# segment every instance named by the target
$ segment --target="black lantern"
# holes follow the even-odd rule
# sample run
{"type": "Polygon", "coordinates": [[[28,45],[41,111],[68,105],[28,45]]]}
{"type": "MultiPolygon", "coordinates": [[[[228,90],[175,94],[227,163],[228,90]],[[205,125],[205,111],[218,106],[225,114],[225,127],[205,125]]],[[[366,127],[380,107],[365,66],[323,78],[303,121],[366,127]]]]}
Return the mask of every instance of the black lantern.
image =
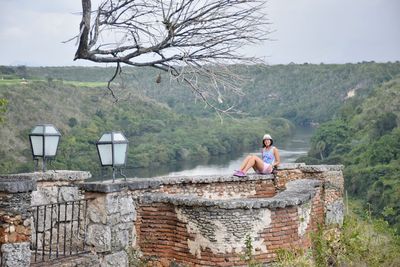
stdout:
{"type": "Polygon", "coordinates": [[[33,158],[36,162],[37,166],[39,158],[42,158],[43,163],[42,166],[42,172],[46,171],[46,164],[47,160],[50,160],[55,158],[57,151],[59,142],[61,135],[56,127],[50,124],[41,124],[34,127],[29,135],[29,138],[31,146],[33,158]]]}
{"type": "Polygon", "coordinates": [[[127,154],[128,141],[126,137],[120,132],[107,132],[109,133],[104,133],[96,144],[100,160],[102,166],[111,166],[113,171],[113,183],[115,180],[115,171],[116,167],[121,166],[125,166],[126,162],[127,154]]]}

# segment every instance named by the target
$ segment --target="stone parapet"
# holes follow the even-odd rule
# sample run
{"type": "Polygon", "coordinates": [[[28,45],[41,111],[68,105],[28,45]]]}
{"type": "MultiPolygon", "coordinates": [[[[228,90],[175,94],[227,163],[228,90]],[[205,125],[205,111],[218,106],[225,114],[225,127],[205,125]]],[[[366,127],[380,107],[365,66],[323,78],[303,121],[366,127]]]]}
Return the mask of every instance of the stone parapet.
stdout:
{"type": "Polygon", "coordinates": [[[283,164],[277,169],[276,176],[276,184],[280,190],[285,189],[286,184],[294,180],[307,178],[310,179],[317,179],[323,182],[324,194],[324,205],[325,223],[328,225],[343,225],[344,209],[343,196],[344,188],[343,165],[306,165],[302,163],[295,163],[293,164],[283,164]]]}
{"type": "Polygon", "coordinates": [[[36,188],[36,184],[34,180],[32,180],[30,176],[26,175],[0,175],[0,192],[9,193],[31,192],[32,191],[36,188]]]}
{"type": "Polygon", "coordinates": [[[228,175],[214,175],[192,176],[194,177],[187,176],[165,177],[143,178],[130,178],[125,181],[120,180],[114,183],[111,181],[97,182],[93,182],[85,183],[79,186],[84,190],[90,192],[98,192],[107,193],[118,192],[126,190],[139,190],[154,189],[159,188],[163,186],[170,185],[195,184],[209,184],[213,183],[240,182],[256,181],[269,180],[273,180],[275,176],[271,175],[264,175],[252,174],[246,177],[239,177],[228,175]]]}
{"type": "Polygon", "coordinates": [[[330,171],[342,171],[344,167],[343,165],[307,165],[304,163],[281,163],[277,168],[278,172],[280,170],[291,170],[298,169],[302,171],[302,172],[309,173],[323,172],[330,171]]]}
{"type": "Polygon", "coordinates": [[[49,170],[45,172],[40,172],[26,173],[9,175],[9,177],[20,176],[26,177],[30,177],[32,180],[42,182],[61,182],[76,183],[80,183],[87,179],[91,178],[91,172],[81,171],[59,170],[49,170]]]}
{"type": "Polygon", "coordinates": [[[317,173],[333,171],[343,171],[344,167],[343,165],[304,165],[299,168],[302,172],[309,173],[317,173]]]}
{"type": "Polygon", "coordinates": [[[281,163],[277,168],[277,170],[287,170],[298,169],[306,165],[304,164],[306,163],[281,163]]]}
{"type": "Polygon", "coordinates": [[[24,176],[0,176],[0,214],[13,216],[17,215],[26,216],[29,212],[31,196],[31,192],[36,189],[36,184],[30,177],[24,176]]]}
{"type": "Polygon", "coordinates": [[[224,209],[248,209],[271,208],[285,208],[289,206],[293,206],[300,205],[310,200],[315,194],[315,188],[321,186],[321,181],[317,180],[309,180],[303,179],[290,182],[287,185],[287,189],[270,198],[255,199],[251,198],[245,199],[206,199],[201,197],[180,195],[175,195],[155,193],[148,193],[144,194],[139,197],[139,203],[143,204],[158,203],[169,203],[178,206],[193,206],[214,207],[224,209]]]}
{"type": "Polygon", "coordinates": [[[279,249],[295,246],[300,247],[308,247],[310,242],[308,233],[317,229],[317,224],[323,222],[322,182],[318,180],[303,180],[289,182],[286,191],[281,192],[271,198],[257,199],[236,199],[212,200],[199,197],[150,193],[146,193],[139,197],[137,222],[136,220],[137,244],[146,256],[155,255],[160,258],[155,262],[156,266],[167,266],[173,261],[186,266],[243,266],[247,263],[244,260],[246,240],[250,238],[253,248],[254,260],[264,263],[271,262],[279,249]]]}
{"type": "MultiPolygon", "coordinates": [[[[86,246],[95,256],[91,261],[96,266],[129,266],[129,250],[133,247],[145,256],[159,258],[151,262],[152,266],[169,266],[175,263],[187,266],[243,266],[247,264],[243,259],[248,238],[252,241],[254,259],[258,262],[265,264],[273,261],[280,249],[295,247],[306,248],[310,246],[310,233],[317,230],[319,224],[341,224],[343,219],[343,182],[342,165],[306,165],[302,163],[282,164],[273,175],[250,174],[246,177],[237,177],[229,175],[180,176],[172,177],[140,178],[130,178],[125,181],[83,182],[91,176],[88,172],[54,171],[6,176],[0,186],[0,208],[7,212],[0,213],[0,220],[3,224],[0,241],[7,245],[1,248],[3,260],[9,262],[15,262],[15,251],[24,251],[31,240],[29,206],[68,202],[85,199],[87,203],[84,238],[86,246]],[[19,180],[20,184],[9,185],[13,183],[19,180]]],[[[40,231],[45,231],[55,223],[51,219],[53,206],[50,205],[44,217],[46,222],[40,231]]],[[[61,205],[62,214],[68,214],[70,209],[61,205]]],[[[79,229],[79,225],[73,225],[73,229],[79,229]]]]}
{"type": "Polygon", "coordinates": [[[55,203],[59,202],[72,201],[79,200],[83,198],[83,194],[79,189],[78,185],[82,183],[87,179],[91,177],[90,172],[78,171],[56,170],[58,171],[50,170],[52,171],[28,173],[22,175],[26,177],[31,177],[32,180],[36,181],[37,188],[32,194],[32,205],[42,205],[55,203]]]}

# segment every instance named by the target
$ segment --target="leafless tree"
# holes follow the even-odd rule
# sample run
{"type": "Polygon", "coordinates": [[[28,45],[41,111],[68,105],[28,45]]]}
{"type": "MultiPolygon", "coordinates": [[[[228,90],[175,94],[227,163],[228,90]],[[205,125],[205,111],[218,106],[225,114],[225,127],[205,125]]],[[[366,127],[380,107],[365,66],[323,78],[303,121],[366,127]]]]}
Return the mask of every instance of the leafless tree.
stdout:
{"type": "MultiPolygon", "coordinates": [[[[223,94],[227,91],[231,91],[241,94],[239,83],[240,76],[232,71],[232,64],[247,64],[257,62],[256,58],[242,55],[241,50],[246,46],[263,42],[268,32],[267,22],[262,11],[264,2],[257,0],[103,0],[96,8],[92,8],[92,0],[82,0],[82,18],[79,35],[77,35],[78,48],[75,55],[75,59],[82,59],[104,63],[117,63],[116,72],[110,83],[120,71],[122,64],[139,67],[150,66],[169,73],[175,79],[188,84],[195,94],[199,97],[208,105],[220,112],[228,113],[232,107],[222,110],[219,106],[223,101],[223,94]]],[[[160,82],[159,76],[155,82],[160,82]]]]}

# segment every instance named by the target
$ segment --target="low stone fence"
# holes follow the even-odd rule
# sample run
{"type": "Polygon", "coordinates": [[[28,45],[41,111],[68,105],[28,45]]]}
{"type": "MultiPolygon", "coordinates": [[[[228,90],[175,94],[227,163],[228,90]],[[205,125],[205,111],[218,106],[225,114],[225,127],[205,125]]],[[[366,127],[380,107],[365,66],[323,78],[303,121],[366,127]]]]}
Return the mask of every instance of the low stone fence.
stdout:
{"type": "Polygon", "coordinates": [[[138,238],[137,245],[145,255],[158,255],[157,262],[164,263],[172,260],[190,266],[242,266],[246,264],[245,258],[246,252],[246,239],[250,238],[252,243],[254,259],[260,262],[270,262],[276,255],[276,250],[281,248],[300,247],[307,247],[310,243],[308,233],[317,229],[317,223],[323,223],[323,204],[321,199],[322,183],[317,180],[297,180],[288,183],[286,190],[271,198],[257,199],[228,199],[212,200],[194,197],[153,193],[142,195],[139,199],[138,216],[136,224],[136,230],[138,238]]]}
{"type": "MultiPolygon", "coordinates": [[[[146,257],[151,257],[150,266],[245,266],[246,243],[250,242],[253,248],[252,254],[256,261],[267,264],[275,259],[277,250],[282,248],[299,247],[306,248],[310,246],[310,233],[316,230],[318,224],[328,224],[341,225],[343,218],[343,178],[341,166],[309,166],[302,164],[283,164],[274,175],[260,175],[254,174],[242,178],[226,175],[183,177],[134,178],[114,182],[109,181],[83,182],[91,175],[86,172],[58,171],[18,175],[3,177],[4,183],[0,184],[0,214],[1,232],[0,241],[3,266],[29,266],[30,253],[29,243],[35,244],[36,233],[31,234],[31,218],[36,218],[30,214],[29,207],[40,205],[83,200],[87,201],[83,241],[87,254],[50,262],[52,266],[129,266],[133,250],[146,257]],[[9,189],[9,179],[23,180],[26,185],[9,189]]],[[[73,220],[55,221],[47,212],[39,214],[46,222],[40,235],[47,237],[51,236],[51,228],[59,224],[70,224],[72,229],[77,229],[73,220]]],[[[47,245],[50,239],[44,239],[47,245]]]]}
{"type": "Polygon", "coordinates": [[[318,223],[341,224],[343,217],[343,178],[340,166],[307,166],[303,164],[291,164],[281,166],[275,175],[252,175],[242,178],[227,176],[166,177],[143,179],[136,178],[114,183],[106,182],[85,183],[80,186],[86,193],[86,198],[93,198],[89,205],[88,243],[101,259],[105,266],[127,266],[128,262],[127,248],[133,247],[147,256],[153,256],[152,266],[169,266],[173,263],[182,264],[186,266],[240,266],[245,264],[243,257],[246,247],[246,237],[253,245],[253,254],[256,260],[265,263],[272,262],[279,248],[300,247],[307,248],[310,244],[309,233],[315,230],[318,223]]]}
{"type": "Polygon", "coordinates": [[[0,214],[8,214],[11,208],[14,215],[14,220],[9,216],[2,216],[2,229],[6,230],[1,232],[0,239],[19,247],[24,246],[19,252],[14,249],[13,260],[8,260],[11,256],[3,256],[2,266],[28,266],[36,262],[40,264],[44,261],[48,261],[52,258],[70,256],[82,252],[83,239],[78,236],[83,236],[85,231],[84,210],[84,193],[79,189],[78,185],[91,176],[89,172],[73,171],[64,171],[53,171],[17,174],[0,177],[0,191],[1,199],[0,214]],[[25,228],[17,226],[20,221],[25,228]],[[32,185],[32,188],[27,189],[27,185],[32,185]],[[11,226],[7,226],[11,219],[11,226]],[[75,218],[81,218],[80,222],[75,218]]]}

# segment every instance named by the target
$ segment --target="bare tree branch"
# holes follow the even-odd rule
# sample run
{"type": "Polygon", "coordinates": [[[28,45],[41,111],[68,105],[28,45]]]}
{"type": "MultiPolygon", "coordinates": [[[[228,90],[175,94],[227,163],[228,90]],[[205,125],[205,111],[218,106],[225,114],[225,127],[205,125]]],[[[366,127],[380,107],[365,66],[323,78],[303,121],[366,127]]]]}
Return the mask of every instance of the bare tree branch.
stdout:
{"type": "Polygon", "coordinates": [[[121,67],[119,62],[117,62],[117,66],[115,70],[114,74],[108,82],[107,85],[107,87],[112,97],[114,98],[115,102],[118,102],[118,99],[115,94],[112,88],[111,89],[111,84],[113,80],[117,77],[117,75],[121,73],[121,67]]]}
{"type": "MultiPolygon", "coordinates": [[[[266,18],[262,11],[264,1],[258,0],[103,0],[96,10],[92,10],[91,0],[82,0],[82,20],[80,24],[79,43],[74,59],[82,59],[102,63],[117,63],[117,74],[122,64],[139,67],[150,66],[170,73],[173,78],[188,85],[197,96],[209,106],[222,113],[232,112],[232,108],[222,109],[216,105],[223,102],[223,93],[232,91],[240,94],[240,77],[231,70],[227,65],[231,64],[246,64],[258,62],[256,58],[243,56],[241,53],[246,45],[258,44],[267,39],[268,30],[266,18]]],[[[115,79],[115,74],[111,81],[115,79]]]]}

